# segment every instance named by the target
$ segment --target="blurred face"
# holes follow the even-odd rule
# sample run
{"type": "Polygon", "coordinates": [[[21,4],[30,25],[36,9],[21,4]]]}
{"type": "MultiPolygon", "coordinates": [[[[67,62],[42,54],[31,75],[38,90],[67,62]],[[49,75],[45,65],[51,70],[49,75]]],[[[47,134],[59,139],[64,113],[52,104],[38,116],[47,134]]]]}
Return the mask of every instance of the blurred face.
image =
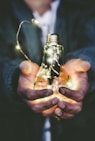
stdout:
{"type": "Polygon", "coordinates": [[[29,7],[32,11],[39,11],[37,12],[41,15],[50,8],[50,2],[51,4],[52,0],[24,0],[29,7]]]}

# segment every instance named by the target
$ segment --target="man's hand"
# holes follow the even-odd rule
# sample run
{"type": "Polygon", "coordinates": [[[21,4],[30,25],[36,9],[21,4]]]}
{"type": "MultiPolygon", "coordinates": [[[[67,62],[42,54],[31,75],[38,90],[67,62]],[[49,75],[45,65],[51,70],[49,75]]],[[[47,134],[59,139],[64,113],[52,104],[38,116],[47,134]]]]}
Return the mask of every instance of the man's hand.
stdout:
{"type": "Polygon", "coordinates": [[[58,104],[58,108],[55,109],[55,114],[60,117],[62,118],[66,118],[66,119],[74,117],[77,113],[79,113],[82,109],[83,100],[85,96],[87,93],[89,86],[87,72],[90,68],[91,67],[89,62],[85,61],[81,59],[73,59],[69,61],[63,66],[63,67],[61,71],[61,76],[62,74],[62,70],[64,74],[64,71],[68,74],[69,78],[71,81],[72,84],[73,82],[72,88],[61,87],[59,88],[59,92],[63,95],[76,101],[78,103],[71,103],[63,100],[63,101],[61,100],[58,104]]]}
{"type": "Polygon", "coordinates": [[[17,90],[19,95],[26,104],[35,112],[42,113],[43,110],[46,110],[53,107],[54,105],[55,107],[58,102],[58,99],[54,97],[50,98],[51,99],[47,101],[47,97],[53,96],[51,95],[53,94],[52,90],[47,89],[37,90],[34,89],[34,82],[39,69],[39,66],[36,64],[30,61],[23,61],[20,65],[19,67],[21,71],[21,73],[19,77],[18,85],[18,89],[17,90]]]}

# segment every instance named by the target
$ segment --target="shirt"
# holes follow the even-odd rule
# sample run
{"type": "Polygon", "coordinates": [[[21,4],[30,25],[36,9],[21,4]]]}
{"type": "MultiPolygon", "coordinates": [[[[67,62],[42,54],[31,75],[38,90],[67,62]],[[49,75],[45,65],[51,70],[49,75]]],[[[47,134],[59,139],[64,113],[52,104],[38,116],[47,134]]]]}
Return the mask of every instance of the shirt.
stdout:
{"type": "MultiPolygon", "coordinates": [[[[50,33],[54,33],[54,29],[56,18],[56,14],[58,6],[60,2],[60,0],[56,0],[52,2],[50,6],[50,9],[44,13],[44,14],[40,16],[38,12],[36,11],[33,12],[33,14],[35,18],[38,22],[38,26],[41,28],[42,32],[42,39],[41,37],[43,45],[46,43],[46,39],[48,34],[50,33]]],[[[49,118],[46,118],[43,129],[43,138],[42,136],[43,141],[51,141],[51,135],[50,128],[51,124],[50,126],[50,122],[49,118]]]]}

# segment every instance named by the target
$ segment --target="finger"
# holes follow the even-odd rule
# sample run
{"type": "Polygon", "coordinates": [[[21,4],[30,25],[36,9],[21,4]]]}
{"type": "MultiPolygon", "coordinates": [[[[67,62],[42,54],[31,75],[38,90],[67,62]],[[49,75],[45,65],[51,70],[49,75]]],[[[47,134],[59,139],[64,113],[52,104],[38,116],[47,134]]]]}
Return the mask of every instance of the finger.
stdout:
{"type": "Polygon", "coordinates": [[[72,90],[65,87],[60,87],[59,90],[59,92],[65,96],[74,100],[78,102],[79,102],[83,99],[84,95],[80,93],[82,93],[82,90],[78,91],[72,90]]]}
{"type": "Polygon", "coordinates": [[[31,61],[24,61],[19,65],[20,71],[21,69],[22,74],[27,75],[28,75],[32,73],[36,75],[39,69],[39,66],[35,63],[34,63],[31,61]]]}
{"type": "Polygon", "coordinates": [[[62,112],[63,111],[59,108],[56,108],[54,112],[55,114],[54,118],[55,116],[58,120],[63,119],[70,119],[74,117],[74,114],[65,112],[64,111],[62,112]]]}
{"type": "Polygon", "coordinates": [[[82,103],[75,104],[67,103],[69,102],[65,102],[59,101],[61,102],[58,102],[59,109],[60,107],[63,111],[64,112],[71,114],[75,114],[79,113],[82,109],[82,103]],[[63,109],[63,105],[65,105],[64,107],[63,109]]]}
{"type": "Polygon", "coordinates": [[[72,59],[67,62],[62,66],[65,71],[70,74],[71,74],[76,71],[77,72],[85,72],[89,70],[91,66],[91,64],[87,61],[80,59],[72,59]]]}
{"type": "Polygon", "coordinates": [[[57,117],[61,117],[63,113],[61,109],[57,107],[54,111],[54,116],[57,117]]]}
{"type": "Polygon", "coordinates": [[[40,99],[38,103],[36,102],[34,101],[36,100],[32,101],[26,100],[25,101],[29,106],[32,110],[39,113],[39,112],[44,114],[44,112],[42,111],[47,110],[52,107],[58,103],[58,99],[56,98],[53,99],[48,101],[41,100],[40,99]]]}
{"type": "Polygon", "coordinates": [[[57,105],[54,105],[54,106],[46,110],[42,111],[42,115],[45,116],[54,116],[54,110],[56,109],[57,105]]]}
{"type": "Polygon", "coordinates": [[[76,115],[68,113],[64,112],[63,111],[63,116],[62,114],[61,118],[66,119],[70,119],[74,117],[76,115]]]}
{"type": "Polygon", "coordinates": [[[33,100],[45,97],[49,96],[53,94],[52,90],[46,89],[40,90],[36,90],[26,89],[22,91],[21,96],[23,99],[32,100],[33,100]]]}
{"type": "Polygon", "coordinates": [[[78,71],[85,72],[89,70],[91,66],[91,64],[87,61],[85,61],[81,59],[77,59],[76,65],[75,66],[75,70],[78,71]]]}

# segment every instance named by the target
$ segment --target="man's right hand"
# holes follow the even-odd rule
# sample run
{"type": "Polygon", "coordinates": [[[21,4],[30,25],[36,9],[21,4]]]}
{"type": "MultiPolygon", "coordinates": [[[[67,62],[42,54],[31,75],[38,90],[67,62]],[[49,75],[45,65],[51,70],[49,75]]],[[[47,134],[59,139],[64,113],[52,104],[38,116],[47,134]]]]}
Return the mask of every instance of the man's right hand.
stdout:
{"type": "MultiPolygon", "coordinates": [[[[34,82],[39,69],[39,66],[37,64],[30,61],[23,61],[19,66],[21,73],[19,77],[18,84],[18,86],[17,91],[19,95],[22,99],[30,108],[32,110],[35,112],[39,113],[43,113],[44,110],[46,110],[50,109],[55,106],[56,106],[57,102],[58,104],[58,99],[54,97],[52,97],[53,91],[49,89],[36,90],[32,87],[34,87],[34,82]],[[46,100],[48,96],[49,97],[51,96],[50,100],[46,100]]],[[[53,110],[51,114],[51,115],[53,114],[53,110]]]]}

